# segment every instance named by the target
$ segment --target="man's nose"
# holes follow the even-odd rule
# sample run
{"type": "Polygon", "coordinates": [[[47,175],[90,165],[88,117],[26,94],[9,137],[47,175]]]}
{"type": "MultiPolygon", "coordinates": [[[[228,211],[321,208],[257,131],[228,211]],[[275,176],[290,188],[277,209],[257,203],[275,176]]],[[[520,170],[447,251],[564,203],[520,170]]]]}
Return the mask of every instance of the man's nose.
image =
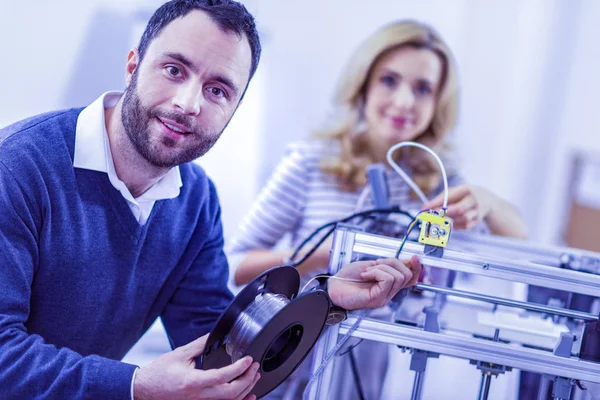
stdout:
{"type": "Polygon", "coordinates": [[[200,114],[203,100],[202,88],[199,84],[191,83],[179,87],[173,99],[174,106],[180,110],[183,114],[196,116],[200,114]]]}

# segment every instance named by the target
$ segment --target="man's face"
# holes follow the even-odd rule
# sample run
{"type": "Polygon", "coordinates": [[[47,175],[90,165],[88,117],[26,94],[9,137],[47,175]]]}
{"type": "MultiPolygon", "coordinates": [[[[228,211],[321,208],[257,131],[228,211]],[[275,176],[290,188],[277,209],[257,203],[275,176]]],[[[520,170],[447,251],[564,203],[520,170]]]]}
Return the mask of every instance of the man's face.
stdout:
{"type": "Polygon", "coordinates": [[[127,135],[139,154],[152,165],[162,168],[169,168],[196,159],[208,151],[218,139],[235,111],[248,82],[251,63],[251,51],[247,39],[230,32],[223,32],[203,11],[192,11],[184,17],[170,22],[149,45],[141,63],[135,50],[130,53],[127,68],[127,87],[123,101],[122,120],[127,135]]]}

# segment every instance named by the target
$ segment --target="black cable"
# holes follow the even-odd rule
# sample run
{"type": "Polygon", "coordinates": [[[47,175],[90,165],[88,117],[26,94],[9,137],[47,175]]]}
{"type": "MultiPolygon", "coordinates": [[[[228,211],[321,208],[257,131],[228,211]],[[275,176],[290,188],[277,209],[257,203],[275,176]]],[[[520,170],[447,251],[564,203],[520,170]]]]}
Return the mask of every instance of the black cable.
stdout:
{"type": "Polygon", "coordinates": [[[291,261],[296,257],[302,248],[309,242],[320,232],[325,228],[333,226],[301,259],[286,265],[297,267],[315,252],[322,243],[332,234],[336,227],[334,226],[340,223],[344,223],[358,217],[367,217],[373,214],[399,214],[407,216],[414,220],[414,217],[408,212],[401,210],[399,206],[392,206],[394,207],[380,209],[378,208],[367,210],[352,214],[345,218],[327,223],[319,227],[314,231],[297,246],[290,258],[291,261]]]}
{"type": "Polygon", "coordinates": [[[338,352],[337,356],[340,357],[347,354],[353,349],[357,347],[363,342],[363,339],[358,339],[354,338],[358,341],[353,345],[350,345],[345,351],[341,351],[341,349],[340,348],[340,352],[338,352]]]}
{"type": "Polygon", "coordinates": [[[352,371],[360,400],[365,400],[364,389],[363,391],[362,385],[358,371],[356,360],[353,352],[350,348],[349,354],[351,365],[352,371]]]}
{"type": "Polygon", "coordinates": [[[328,231],[327,231],[325,235],[299,260],[287,265],[289,265],[295,267],[296,267],[301,264],[309,258],[319,247],[335,230],[337,228],[334,226],[328,231]]]}
{"type": "Polygon", "coordinates": [[[297,246],[294,252],[289,259],[294,259],[302,248],[305,245],[321,231],[326,228],[340,223],[346,222],[350,220],[359,216],[368,215],[378,213],[406,213],[397,206],[391,208],[377,209],[372,209],[352,214],[349,216],[339,220],[332,221],[323,225],[319,227],[315,230],[297,246]]]}

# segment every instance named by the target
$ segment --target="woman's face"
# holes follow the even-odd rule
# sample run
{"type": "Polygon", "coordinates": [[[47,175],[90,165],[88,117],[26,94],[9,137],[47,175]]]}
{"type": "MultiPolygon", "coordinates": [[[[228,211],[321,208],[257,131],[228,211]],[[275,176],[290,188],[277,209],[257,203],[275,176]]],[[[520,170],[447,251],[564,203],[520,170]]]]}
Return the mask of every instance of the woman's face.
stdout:
{"type": "Polygon", "coordinates": [[[366,94],[365,115],[369,138],[379,144],[387,147],[401,141],[414,140],[429,127],[435,111],[437,96],[442,77],[443,66],[440,56],[429,49],[419,49],[412,47],[407,46],[394,49],[385,54],[376,62],[368,79],[366,94]]]}

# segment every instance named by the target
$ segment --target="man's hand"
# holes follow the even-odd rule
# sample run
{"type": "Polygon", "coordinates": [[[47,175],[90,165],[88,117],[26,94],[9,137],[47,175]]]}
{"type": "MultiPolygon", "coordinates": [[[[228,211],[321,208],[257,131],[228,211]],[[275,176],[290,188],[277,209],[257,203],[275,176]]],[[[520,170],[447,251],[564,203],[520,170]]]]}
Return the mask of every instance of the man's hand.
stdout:
{"type": "Polygon", "coordinates": [[[136,375],[134,385],[134,400],[177,399],[215,399],[255,400],[255,395],[248,395],[260,377],[258,372],[259,363],[253,363],[251,357],[245,357],[230,365],[222,368],[204,371],[195,368],[195,358],[203,352],[208,335],[200,338],[163,355],[147,366],[139,369],[136,375]]]}
{"type": "MultiPolygon", "coordinates": [[[[496,196],[484,188],[472,185],[461,185],[448,190],[448,207],[446,215],[453,219],[453,227],[456,229],[470,229],[489,215],[497,202],[496,196]]],[[[443,192],[433,199],[423,205],[423,209],[439,209],[443,204],[443,192]]]]}
{"type": "Polygon", "coordinates": [[[417,256],[413,256],[410,260],[401,261],[395,258],[383,259],[372,261],[360,261],[345,265],[335,276],[337,277],[363,281],[361,282],[347,281],[339,279],[330,279],[328,283],[328,292],[331,299],[334,304],[347,310],[383,307],[400,290],[414,285],[418,279],[422,266],[417,256]]]}

